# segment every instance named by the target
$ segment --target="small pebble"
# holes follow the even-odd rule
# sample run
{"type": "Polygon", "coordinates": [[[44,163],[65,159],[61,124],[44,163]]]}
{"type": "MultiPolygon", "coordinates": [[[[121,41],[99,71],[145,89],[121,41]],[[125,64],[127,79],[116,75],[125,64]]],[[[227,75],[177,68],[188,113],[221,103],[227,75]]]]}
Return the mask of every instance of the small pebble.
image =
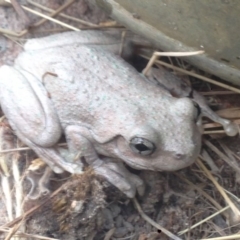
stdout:
{"type": "Polygon", "coordinates": [[[121,210],[121,208],[116,204],[112,204],[111,203],[110,208],[112,212],[113,218],[115,218],[120,214],[121,210]]]}
{"type": "Polygon", "coordinates": [[[108,230],[114,227],[114,222],[112,214],[110,210],[106,208],[107,209],[103,209],[103,215],[105,220],[104,224],[104,228],[108,230]]]}
{"type": "Polygon", "coordinates": [[[124,220],[122,216],[123,215],[118,215],[116,219],[115,218],[115,222],[116,228],[119,228],[123,226],[124,220]]]}
{"type": "Polygon", "coordinates": [[[126,227],[120,227],[119,229],[118,227],[114,233],[114,237],[118,238],[122,238],[122,237],[126,236],[129,231],[126,227]]]}
{"type": "Polygon", "coordinates": [[[134,231],[134,228],[132,224],[128,222],[123,220],[123,224],[130,232],[134,231]]]}

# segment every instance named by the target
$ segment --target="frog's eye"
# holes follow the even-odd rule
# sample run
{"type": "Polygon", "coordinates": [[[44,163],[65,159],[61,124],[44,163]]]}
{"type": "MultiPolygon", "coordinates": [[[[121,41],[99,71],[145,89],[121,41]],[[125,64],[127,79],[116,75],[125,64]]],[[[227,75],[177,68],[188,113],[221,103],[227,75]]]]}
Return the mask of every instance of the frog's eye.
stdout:
{"type": "Polygon", "coordinates": [[[146,139],[139,137],[135,137],[130,140],[130,148],[131,148],[133,152],[138,153],[138,154],[146,156],[151,154],[155,151],[156,147],[155,147],[154,143],[153,143],[146,139]]]}

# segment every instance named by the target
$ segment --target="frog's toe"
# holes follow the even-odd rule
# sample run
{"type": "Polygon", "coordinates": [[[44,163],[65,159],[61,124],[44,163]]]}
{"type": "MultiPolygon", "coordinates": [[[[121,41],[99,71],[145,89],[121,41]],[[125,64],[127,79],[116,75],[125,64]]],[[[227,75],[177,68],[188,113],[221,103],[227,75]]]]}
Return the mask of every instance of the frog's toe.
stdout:
{"type": "Polygon", "coordinates": [[[82,174],[83,173],[82,166],[75,164],[73,165],[75,165],[74,168],[74,174],[82,174]]]}
{"type": "Polygon", "coordinates": [[[228,136],[236,136],[239,132],[240,131],[238,125],[234,123],[229,121],[230,122],[224,125],[223,126],[225,131],[228,136]]]}
{"type": "Polygon", "coordinates": [[[64,171],[62,168],[54,164],[48,164],[51,169],[52,169],[54,173],[59,174],[63,173],[64,171]]]}

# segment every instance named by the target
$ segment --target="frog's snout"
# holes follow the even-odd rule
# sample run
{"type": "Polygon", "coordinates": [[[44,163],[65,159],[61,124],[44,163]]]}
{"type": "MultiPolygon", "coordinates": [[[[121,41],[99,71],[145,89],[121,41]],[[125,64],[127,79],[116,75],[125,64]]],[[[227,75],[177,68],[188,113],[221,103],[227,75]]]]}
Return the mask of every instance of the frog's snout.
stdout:
{"type": "Polygon", "coordinates": [[[179,164],[179,169],[187,166],[192,164],[196,159],[198,154],[196,154],[198,151],[195,152],[189,155],[188,154],[178,153],[173,153],[171,157],[172,157],[172,160],[179,164]],[[181,165],[182,164],[185,166],[181,167],[181,165]]]}
{"type": "Polygon", "coordinates": [[[161,155],[158,159],[154,159],[151,163],[151,170],[160,171],[176,171],[184,168],[189,166],[194,163],[198,155],[200,150],[200,146],[198,146],[192,153],[188,154],[180,153],[166,152],[161,155]]]}

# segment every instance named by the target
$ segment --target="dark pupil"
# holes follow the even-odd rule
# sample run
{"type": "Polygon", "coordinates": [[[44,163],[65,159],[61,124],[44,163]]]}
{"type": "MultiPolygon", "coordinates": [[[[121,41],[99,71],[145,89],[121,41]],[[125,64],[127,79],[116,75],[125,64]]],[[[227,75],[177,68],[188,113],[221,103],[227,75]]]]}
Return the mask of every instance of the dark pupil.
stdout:
{"type": "Polygon", "coordinates": [[[143,144],[136,144],[135,146],[137,150],[141,152],[142,151],[146,151],[150,149],[145,145],[143,144]]]}

